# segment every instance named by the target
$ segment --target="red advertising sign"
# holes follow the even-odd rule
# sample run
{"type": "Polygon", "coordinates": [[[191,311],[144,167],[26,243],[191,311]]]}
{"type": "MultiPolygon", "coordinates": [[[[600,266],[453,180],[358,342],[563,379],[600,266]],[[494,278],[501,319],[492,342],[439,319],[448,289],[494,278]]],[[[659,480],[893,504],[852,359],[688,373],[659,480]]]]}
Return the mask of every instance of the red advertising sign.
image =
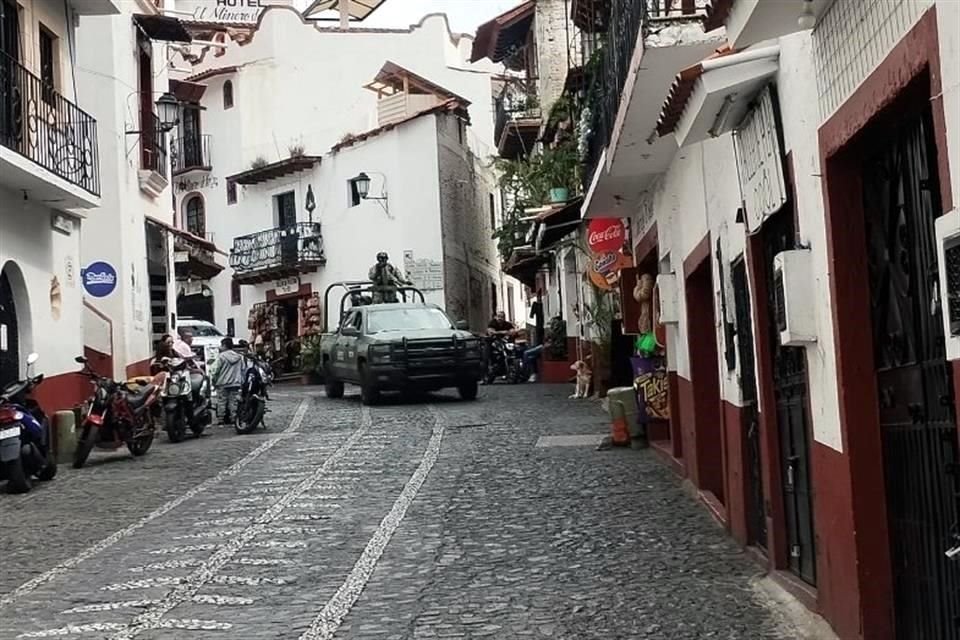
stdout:
{"type": "Polygon", "coordinates": [[[589,222],[587,229],[587,243],[590,251],[596,254],[619,252],[623,247],[625,239],[624,225],[620,219],[604,218],[600,219],[594,219],[589,222]]]}

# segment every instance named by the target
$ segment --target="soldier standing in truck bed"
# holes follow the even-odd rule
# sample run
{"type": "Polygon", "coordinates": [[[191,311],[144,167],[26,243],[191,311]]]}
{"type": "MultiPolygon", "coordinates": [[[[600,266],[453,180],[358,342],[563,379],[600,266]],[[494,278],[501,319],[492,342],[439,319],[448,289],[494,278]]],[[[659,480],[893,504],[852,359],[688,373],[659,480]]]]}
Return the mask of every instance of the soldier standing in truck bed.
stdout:
{"type": "Polygon", "coordinates": [[[398,303],[397,287],[412,284],[400,271],[390,263],[387,252],[379,252],[377,256],[377,263],[369,270],[369,278],[373,285],[373,303],[398,303]]]}

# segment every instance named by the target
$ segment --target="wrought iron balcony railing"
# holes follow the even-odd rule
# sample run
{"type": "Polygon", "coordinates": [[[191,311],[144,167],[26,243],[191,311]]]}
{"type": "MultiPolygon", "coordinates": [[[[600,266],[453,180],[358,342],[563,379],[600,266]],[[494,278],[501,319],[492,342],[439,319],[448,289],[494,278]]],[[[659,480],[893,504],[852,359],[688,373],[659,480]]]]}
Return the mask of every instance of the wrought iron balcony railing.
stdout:
{"type": "Polygon", "coordinates": [[[70,183],[94,195],[100,195],[100,178],[96,120],[64,97],[9,55],[0,51],[0,145],[15,151],[70,183]]]}
{"type": "Polygon", "coordinates": [[[326,263],[322,236],[319,223],[300,222],[289,226],[270,229],[245,236],[235,238],[229,260],[230,265],[238,281],[256,282],[312,270],[326,263]]]}
{"type": "Polygon", "coordinates": [[[511,122],[525,121],[532,122],[539,121],[541,117],[541,110],[535,96],[532,92],[526,96],[506,95],[496,100],[495,127],[495,141],[499,143],[506,128],[511,122]]]}
{"type": "Polygon", "coordinates": [[[173,176],[192,170],[208,170],[212,168],[210,149],[210,135],[202,135],[184,136],[173,140],[171,147],[171,164],[173,176]]]}
{"type": "Polygon", "coordinates": [[[681,19],[703,15],[706,4],[705,0],[604,0],[605,22],[609,27],[601,39],[601,47],[588,67],[588,106],[590,110],[590,129],[587,144],[584,178],[587,186],[592,179],[602,152],[609,142],[612,135],[632,59],[637,45],[645,34],[651,19],[681,19]]]}
{"type": "Polygon", "coordinates": [[[151,171],[163,177],[167,176],[166,166],[168,153],[167,146],[167,136],[162,127],[158,117],[151,113],[142,126],[140,136],[142,169],[151,171]]]}

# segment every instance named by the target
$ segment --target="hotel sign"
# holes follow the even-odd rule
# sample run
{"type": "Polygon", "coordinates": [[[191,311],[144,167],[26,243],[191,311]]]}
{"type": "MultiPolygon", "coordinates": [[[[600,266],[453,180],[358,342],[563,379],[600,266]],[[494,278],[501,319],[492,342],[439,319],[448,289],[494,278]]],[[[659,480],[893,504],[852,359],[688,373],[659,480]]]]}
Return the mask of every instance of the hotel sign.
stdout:
{"type": "Polygon", "coordinates": [[[193,15],[190,17],[184,17],[185,20],[212,22],[247,23],[256,24],[263,10],[272,5],[291,5],[290,0],[178,0],[176,5],[178,12],[183,11],[193,15]]]}
{"type": "Polygon", "coordinates": [[[769,84],[760,94],[753,108],[734,132],[734,136],[745,223],[749,234],[757,233],[766,218],[777,212],[788,201],[784,175],[783,157],[772,92],[769,84]]]}

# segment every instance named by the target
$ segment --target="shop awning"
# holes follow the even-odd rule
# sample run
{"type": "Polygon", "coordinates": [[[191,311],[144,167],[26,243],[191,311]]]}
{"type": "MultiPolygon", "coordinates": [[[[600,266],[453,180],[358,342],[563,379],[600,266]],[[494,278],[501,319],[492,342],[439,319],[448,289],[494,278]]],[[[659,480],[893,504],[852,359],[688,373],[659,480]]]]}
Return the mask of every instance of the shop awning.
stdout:
{"type": "Polygon", "coordinates": [[[657,127],[659,135],[664,136],[674,132],[679,146],[696,143],[729,132],[742,120],[754,98],[778,71],[779,46],[774,46],[734,53],[724,53],[684,70],[679,74],[663,107],[657,127]]]}
{"type": "Polygon", "coordinates": [[[568,236],[578,231],[582,223],[580,212],[584,197],[578,197],[564,204],[556,206],[538,215],[538,228],[536,234],[535,248],[537,252],[543,252],[551,250],[558,243],[568,236]]]}
{"type": "Polygon", "coordinates": [[[532,287],[536,286],[536,276],[543,266],[549,262],[551,257],[549,253],[537,253],[533,247],[527,247],[515,248],[510,257],[503,266],[503,271],[528,286],[532,287]]]}
{"type": "Polygon", "coordinates": [[[133,14],[133,23],[151,40],[173,42],[190,43],[192,38],[180,19],[172,16],[156,15],[133,14]]]}
{"type": "Polygon", "coordinates": [[[253,185],[265,182],[310,169],[321,162],[322,156],[310,156],[304,155],[292,157],[249,170],[227,177],[227,181],[242,185],[253,185]]]}
{"type": "Polygon", "coordinates": [[[488,58],[493,62],[501,62],[521,49],[526,43],[529,32],[535,17],[536,2],[530,0],[508,11],[481,25],[477,29],[472,49],[471,62],[476,62],[484,58],[488,58]]]}
{"type": "Polygon", "coordinates": [[[178,100],[185,103],[198,104],[202,98],[206,90],[207,86],[199,83],[170,79],[169,82],[169,91],[174,94],[178,100]]]}

